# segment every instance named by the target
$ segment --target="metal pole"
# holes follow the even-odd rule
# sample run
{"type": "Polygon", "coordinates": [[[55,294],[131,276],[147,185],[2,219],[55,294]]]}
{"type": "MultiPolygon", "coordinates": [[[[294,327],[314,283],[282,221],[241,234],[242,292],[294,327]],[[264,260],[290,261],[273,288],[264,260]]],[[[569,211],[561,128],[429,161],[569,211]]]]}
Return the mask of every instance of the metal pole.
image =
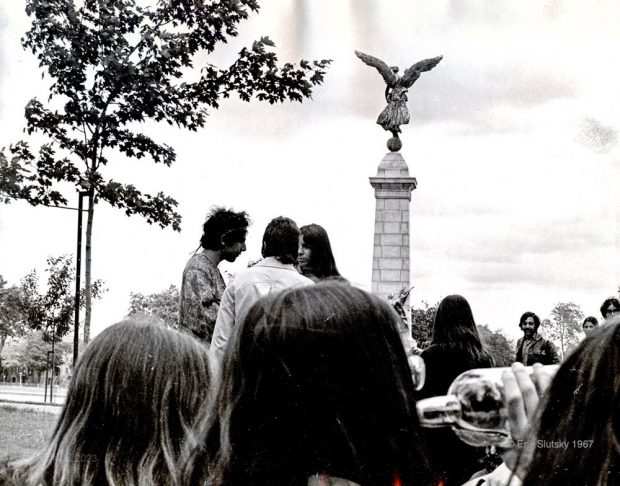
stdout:
{"type": "Polygon", "coordinates": [[[50,353],[48,350],[46,357],[46,367],[45,374],[44,403],[48,402],[47,401],[47,393],[48,381],[49,361],[49,357],[50,353]]]}
{"type": "Polygon", "coordinates": [[[52,348],[51,352],[52,356],[52,369],[50,387],[50,403],[53,403],[53,383],[55,372],[55,326],[54,324],[52,331],[52,348]]]}
{"type": "Polygon", "coordinates": [[[89,193],[86,191],[79,191],[78,210],[77,246],[76,258],[75,299],[74,332],[73,355],[73,366],[75,367],[78,356],[79,338],[79,327],[80,305],[80,286],[82,243],[82,224],[83,198],[89,193]]]}

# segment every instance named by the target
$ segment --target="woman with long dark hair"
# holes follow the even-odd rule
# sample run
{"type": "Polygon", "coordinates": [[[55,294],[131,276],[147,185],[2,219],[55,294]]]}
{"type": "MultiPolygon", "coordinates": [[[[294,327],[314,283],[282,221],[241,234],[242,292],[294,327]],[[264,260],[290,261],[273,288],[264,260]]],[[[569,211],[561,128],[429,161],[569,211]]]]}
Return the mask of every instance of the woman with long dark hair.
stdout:
{"type": "Polygon", "coordinates": [[[333,484],[334,478],[342,478],[365,486],[428,485],[428,475],[420,441],[418,420],[415,412],[414,387],[406,355],[398,333],[398,317],[387,302],[357,288],[337,282],[326,282],[288,291],[262,299],[253,306],[243,323],[235,329],[224,358],[222,375],[208,419],[201,433],[203,447],[195,451],[186,484],[198,484],[207,479],[209,485],[306,486],[311,480],[315,484],[333,484]]]}
{"type": "Polygon", "coordinates": [[[41,451],[33,457],[5,465],[0,475],[0,482],[40,486],[93,485],[140,486],[155,485],[181,485],[180,475],[187,458],[187,450],[195,444],[194,428],[208,396],[209,382],[208,356],[205,348],[192,337],[166,328],[145,317],[127,319],[104,330],[85,348],[76,365],[62,412],[53,433],[41,451]]]}
{"type": "MultiPolygon", "coordinates": [[[[441,301],[436,312],[431,343],[421,354],[426,366],[426,376],[425,385],[419,393],[419,398],[441,395],[445,395],[452,381],[461,373],[470,369],[492,367],[494,363],[492,356],[486,351],[481,341],[470,306],[466,299],[460,295],[449,295],[441,301]]],[[[465,444],[458,439],[450,429],[433,429],[424,431],[427,442],[427,450],[433,469],[436,473],[436,483],[442,482],[444,486],[460,485],[483,467],[480,463],[484,452],[465,444]]]]}
{"type": "Polygon", "coordinates": [[[302,274],[315,282],[326,279],[342,279],[336,265],[328,235],[325,229],[321,226],[317,224],[311,224],[300,227],[300,232],[298,256],[298,262],[302,274]]]}

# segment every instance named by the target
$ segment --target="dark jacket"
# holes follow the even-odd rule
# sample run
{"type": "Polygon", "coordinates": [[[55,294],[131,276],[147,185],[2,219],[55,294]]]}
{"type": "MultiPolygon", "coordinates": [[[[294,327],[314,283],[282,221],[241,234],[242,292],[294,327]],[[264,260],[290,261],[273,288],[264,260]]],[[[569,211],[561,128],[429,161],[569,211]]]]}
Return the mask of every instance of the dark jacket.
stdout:
{"type": "MultiPolygon", "coordinates": [[[[476,472],[484,468],[481,464],[485,452],[483,448],[475,448],[464,443],[456,436],[451,428],[439,428],[435,429],[423,429],[422,434],[425,441],[425,448],[435,476],[435,485],[442,481],[444,486],[459,486],[470,478],[476,472]]],[[[490,356],[484,356],[477,360],[472,359],[466,352],[447,348],[439,345],[432,345],[423,351],[421,355],[425,362],[426,368],[426,378],[424,387],[419,392],[417,399],[446,394],[451,383],[459,374],[470,369],[492,367],[494,363],[490,356]]]]}
{"type": "Polygon", "coordinates": [[[556,364],[560,362],[558,354],[554,344],[550,341],[535,333],[533,339],[533,343],[529,348],[525,354],[524,351],[524,338],[520,338],[517,342],[516,353],[516,361],[522,363],[527,366],[531,365],[535,363],[540,363],[544,365],[556,364]]]}

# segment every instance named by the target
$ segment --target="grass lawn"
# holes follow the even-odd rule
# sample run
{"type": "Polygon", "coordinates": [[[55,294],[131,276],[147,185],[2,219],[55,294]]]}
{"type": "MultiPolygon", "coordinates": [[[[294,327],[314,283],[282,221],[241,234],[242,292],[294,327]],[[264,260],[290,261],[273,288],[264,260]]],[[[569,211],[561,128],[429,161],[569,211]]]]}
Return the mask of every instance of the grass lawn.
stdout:
{"type": "Polygon", "coordinates": [[[14,458],[30,455],[40,449],[52,432],[58,418],[58,415],[51,413],[19,409],[8,406],[0,406],[0,450],[3,456],[8,455],[14,458]]]}

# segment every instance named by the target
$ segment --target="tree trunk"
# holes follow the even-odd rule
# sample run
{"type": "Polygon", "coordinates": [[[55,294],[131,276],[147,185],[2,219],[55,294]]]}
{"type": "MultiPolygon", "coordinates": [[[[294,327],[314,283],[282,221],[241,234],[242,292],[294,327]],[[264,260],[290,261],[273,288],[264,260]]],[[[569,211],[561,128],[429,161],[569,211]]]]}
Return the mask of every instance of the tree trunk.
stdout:
{"type": "Polygon", "coordinates": [[[94,193],[91,191],[88,197],[87,223],[86,232],[85,255],[85,294],[84,301],[85,309],[83,335],[84,344],[88,343],[90,339],[90,327],[91,319],[92,297],[91,274],[92,252],[92,234],[94,211],[94,193]]]}

